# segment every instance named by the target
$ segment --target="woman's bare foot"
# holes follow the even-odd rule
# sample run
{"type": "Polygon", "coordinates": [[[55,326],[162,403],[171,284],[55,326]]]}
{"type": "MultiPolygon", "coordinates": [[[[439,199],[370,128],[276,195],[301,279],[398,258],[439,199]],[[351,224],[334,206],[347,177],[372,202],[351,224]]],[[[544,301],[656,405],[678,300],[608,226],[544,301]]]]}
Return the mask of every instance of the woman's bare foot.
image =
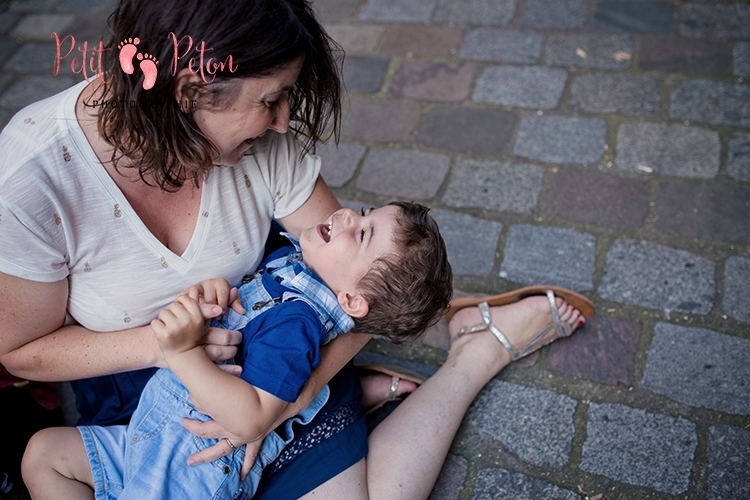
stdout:
{"type": "MultiPolygon", "coordinates": [[[[366,411],[388,399],[390,392],[392,377],[384,374],[374,374],[370,375],[366,375],[360,378],[363,392],[363,408],[366,411]]],[[[400,379],[396,392],[397,397],[407,393],[410,393],[417,389],[417,384],[411,381],[400,379]]]]}
{"type": "MultiPolygon", "coordinates": [[[[526,298],[518,302],[503,306],[491,307],[492,322],[508,339],[517,350],[524,347],[553,322],[548,298],[543,295],[526,298]]],[[[461,336],[453,341],[449,358],[460,359],[463,352],[470,351],[474,363],[484,363],[488,371],[494,376],[512,360],[510,354],[490,331],[486,330],[461,336]]],[[[456,312],[449,323],[449,331],[452,338],[463,327],[468,327],[483,323],[480,311],[477,307],[466,307],[456,312]]],[[[561,322],[569,325],[572,331],[585,323],[585,317],[576,309],[561,298],[556,296],[556,303],[561,322]]],[[[554,337],[558,334],[553,328],[542,342],[554,337]]]]}

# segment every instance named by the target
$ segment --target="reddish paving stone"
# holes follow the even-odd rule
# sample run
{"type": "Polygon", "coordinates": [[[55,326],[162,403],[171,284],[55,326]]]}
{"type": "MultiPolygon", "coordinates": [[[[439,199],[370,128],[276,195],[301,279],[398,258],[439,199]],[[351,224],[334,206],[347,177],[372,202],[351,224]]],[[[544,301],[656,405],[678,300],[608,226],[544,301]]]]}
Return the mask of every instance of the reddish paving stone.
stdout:
{"type": "Polygon", "coordinates": [[[435,107],[427,113],[418,131],[417,142],[434,147],[459,151],[501,156],[506,152],[516,121],[516,116],[512,113],[499,109],[484,109],[457,107],[435,107]]]}
{"type": "Polygon", "coordinates": [[[369,99],[352,98],[349,102],[349,107],[344,112],[344,117],[342,129],[342,135],[346,137],[383,142],[405,142],[410,140],[412,131],[416,128],[420,117],[419,105],[413,102],[397,100],[369,99]]]}
{"type": "Polygon", "coordinates": [[[373,52],[383,36],[385,28],[381,26],[365,25],[333,25],[326,27],[328,33],[335,41],[341,45],[348,55],[353,52],[373,52]]]}
{"type": "Polygon", "coordinates": [[[725,74],[730,70],[732,63],[732,44],[722,40],[692,39],[681,37],[647,36],[640,39],[637,49],[637,57],[639,68],[643,70],[652,71],[684,73],[694,75],[708,75],[725,74]]]}
{"type": "Polygon", "coordinates": [[[576,170],[562,169],[551,175],[550,191],[544,212],[546,216],[565,219],[571,221],[608,227],[629,228],[642,227],[649,209],[649,186],[647,180],[624,179],[611,175],[594,172],[583,172],[576,170]]]}
{"type": "Polygon", "coordinates": [[[438,478],[428,500],[457,500],[463,488],[463,484],[466,478],[468,470],[468,461],[463,457],[456,455],[448,454],[439,474],[438,478]]]}
{"type": "Polygon", "coordinates": [[[662,232],[682,235],[687,237],[750,244],[750,189],[705,182],[688,181],[679,179],[663,179],[658,183],[656,202],[656,228],[662,232]]]}
{"type": "Polygon", "coordinates": [[[406,25],[397,24],[387,27],[380,43],[380,51],[387,54],[396,55],[409,55],[432,57],[448,57],[459,50],[463,35],[462,30],[456,28],[406,25]]]}
{"type": "Polygon", "coordinates": [[[634,379],[635,362],[642,325],[633,321],[597,315],[589,318],[584,326],[576,330],[571,337],[558,340],[551,344],[546,359],[546,368],[573,376],[606,384],[632,386],[634,379]]]}
{"type": "Polygon", "coordinates": [[[315,0],[314,5],[314,9],[319,16],[323,23],[327,24],[332,23],[339,23],[347,19],[354,17],[360,8],[363,0],[315,0]]]}
{"type": "Polygon", "coordinates": [[[469,94],[476,67],[474,63],[468,63],[433,62],[429,60],[405,59],[395,73],[391,87],[391,93],[396,96],[435,101],[442,101],[447,102],[464,100],[469,94]]]}

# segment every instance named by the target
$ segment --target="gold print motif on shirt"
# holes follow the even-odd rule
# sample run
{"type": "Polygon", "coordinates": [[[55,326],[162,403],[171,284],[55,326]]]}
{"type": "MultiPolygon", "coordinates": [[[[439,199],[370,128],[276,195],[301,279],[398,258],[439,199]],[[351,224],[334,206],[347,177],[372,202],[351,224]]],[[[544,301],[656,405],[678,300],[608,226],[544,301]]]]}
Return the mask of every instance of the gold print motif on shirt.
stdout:
{"type": "Polygon", "coordinates": [[[234,252],[236,254],[240,254],[240,249],[236,242],[233,242],[234,252]]]}
{"type": "Polygon", "coordinates": [[[131,318],[129,316],[127,312],[126,312],[123,319],[124,323],[129,323],[131,322],[131,318]]]}
{"type": "Polygon", "coordinates": [[[169,267],[168,263],[164,257],[161,257],[161,266],[163,269],[167,269],[169,267]]]}
{"type": "Polygon", "coordinates": [[[116,218],[120,218],[122,216],[122,212],[120,209],[119,204],[115,204],[114,207],[114,215],[116,218]]]}
{"type": "Polygon", "coordinates": [[[35,125],[35,122],[30,118],[26,118],[24,121],[25,124],[35,125]]]}
{"type": "Polygon", "coordinates": [[[203,213],[202,211],[202,215],[204,218],[208,218],[209,214],[209,212],[208,211],[204,211],[203,213]]]}
{"type": "Polygon", "coordinates": [[[53,216],[54,223],[59,226],[62,222],[62,220],[58,213],[54,213],[53,216]]]}
{"type": "Polygon", "coordinates": [[[68,162],[71,161],[71,156],[66,146],[63,146],[62,148],[64,161],[68,162]]]}
{"type": "Polygon", "coordinates": [[[249,188],[252,186],[251,182],[247,174],[245,174],[244,177],[246,187],[249,188]]]}
{"type": "Polygon", "coordinates": [[[87,261],[84,265],[84,272],[91,272],[92,269],[91,268],[88,262],[87,261]]]}

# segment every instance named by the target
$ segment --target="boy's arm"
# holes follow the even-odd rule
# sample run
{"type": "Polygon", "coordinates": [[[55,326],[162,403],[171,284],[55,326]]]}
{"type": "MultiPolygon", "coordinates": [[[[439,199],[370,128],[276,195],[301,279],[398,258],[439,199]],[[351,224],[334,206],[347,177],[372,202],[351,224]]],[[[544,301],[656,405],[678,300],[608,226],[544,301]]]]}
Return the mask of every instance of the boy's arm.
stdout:
{"type": "Polygon", "coordinates": [[[201,346],[197,344],[205,328],[204,319],[220,314],[221,308],[214,305],[201,304],[187,295],[181,295],[153,321],[151,325],[168,366],[182,382],[201,408],[228,431],[248,442],[265,436],[287,405],[284,401],[251,385],[242,379],[225,372],[210,360],[201,346]]]}

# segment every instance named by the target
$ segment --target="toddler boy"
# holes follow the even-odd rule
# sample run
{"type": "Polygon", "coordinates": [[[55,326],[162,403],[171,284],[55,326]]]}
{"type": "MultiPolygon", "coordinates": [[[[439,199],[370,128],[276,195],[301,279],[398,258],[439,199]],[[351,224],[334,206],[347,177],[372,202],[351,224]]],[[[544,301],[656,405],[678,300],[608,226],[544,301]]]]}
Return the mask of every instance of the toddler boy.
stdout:
{"type": "Polygon", "coordinates": [[[35,477],[29,486],[33,498],[162,499],[183,498],[252,498],[264,467],[273,461],[293,437],[293,422],[308,423],[326,402],[330,391],[325,386],[308,407],[266,437],[251,471],[243,481],[239,476],[244,456],[244,445],[218,461],[187,468],[187,457],[218,442],[193,436],[179,424],[184,417],[202,420],[213,419],[233,435],[250,442],[267,434],[289,403],[294,402],[320,360],[320,346],[351,330],[384,336],[397,343],[407,343],[440,319],[452,296],[451,272],[442,238],[426,207],[413,203],[396,202],[384,207],[357,213],[347,208],[335,212],[327,222],[302,231],[299,241],[289,236],[292,245],[273,252],[237,291],[223,280],[207,280],[185,291],[150,324],[169,368],[158,371],[146,386],[130,423],[126,426],[63,428],[49,429],[35,436],[24,458],[24,472],[35,477]],[[205,330],[205,318],[217,317],[228,304],[232,305],[215,325],[243,332],[243,343],[237,361],[242,367],[241,378],[231,375],[209,360],[198,343],[205,330]]]}

